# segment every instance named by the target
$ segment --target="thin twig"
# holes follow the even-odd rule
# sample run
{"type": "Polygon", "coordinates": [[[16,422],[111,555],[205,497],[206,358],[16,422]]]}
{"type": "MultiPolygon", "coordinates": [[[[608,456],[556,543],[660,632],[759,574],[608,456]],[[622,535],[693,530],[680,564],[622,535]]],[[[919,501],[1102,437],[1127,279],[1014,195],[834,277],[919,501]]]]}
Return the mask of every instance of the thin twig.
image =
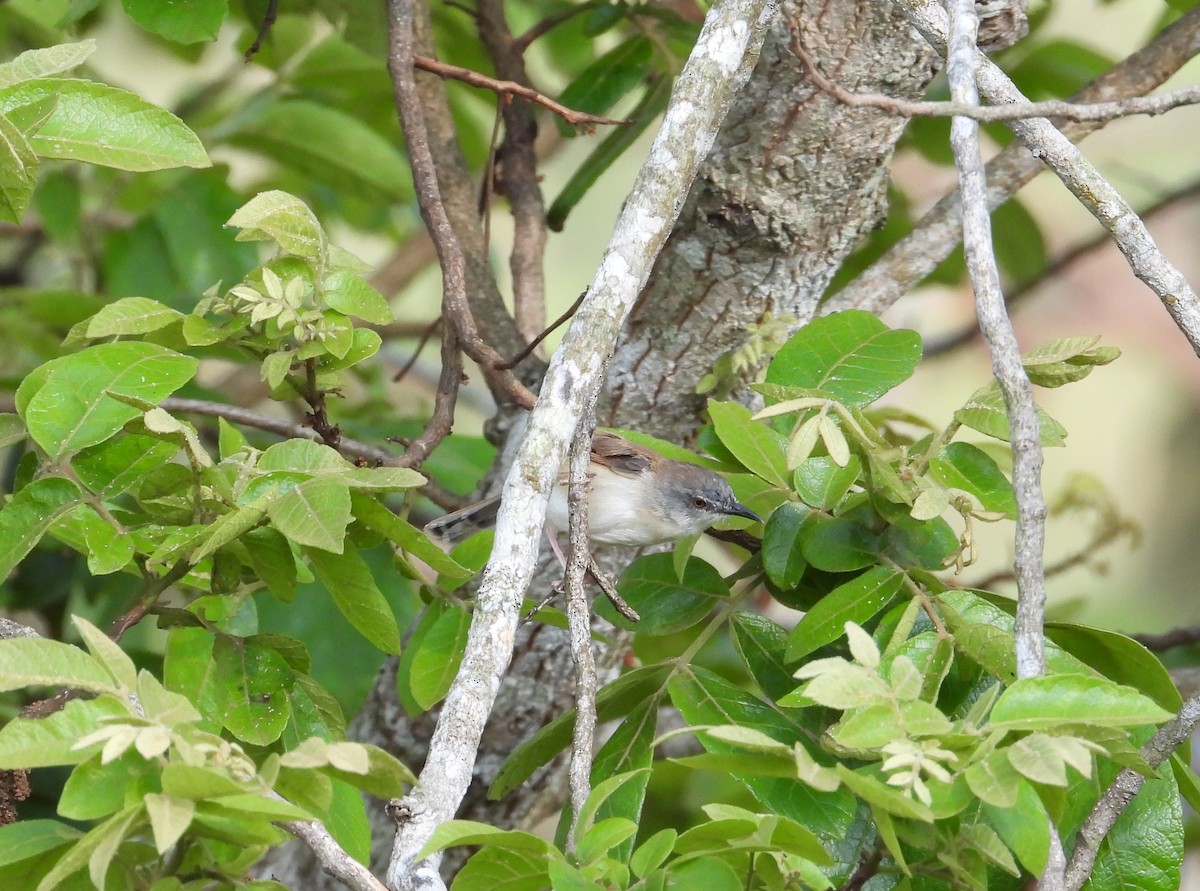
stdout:
{"type": "Polygon", "coordinates": [[[396,465],[415,468],[420,466],[438,444],[450,434],[454,419],[454,411],[462,378],[462,360],[458,345],[457,333],[453,325],[444,322],[442,326],[441,372],[435,397],[434,410],[419,437],[406,444],[405,455],[395,460],[396,465]]]}
{"type": "Polygon", "coordinates": [[[1200,626],[1176,628],[1170,631],[1156,634],[1133,634],[1128,636],[1153,652],[1157,653],[1178,647],[1195,645],[1200,642],[1200,626]]]}
{"type": "Polygon", "coordinates": [[[461,246],[443,204],[422,107],[413,78],[413,44],[411,0],[389,0],[389,64],[397,106],[405,134],[421,214],[434,241],[442,269],[443,289],[443,314],[455,327],[459,346],[478,363],[493,389],[506,395],[521,407],[530,408],[534,402],[534,395],[509,372],[497,369],[504,359],[479,334],[472,315],[466,292],[465,272],[466,262],[461,246]],[[402,18],[405,27],[396,26],[402,18]]]}
{"type": "MultiPolygon", "coordinates": [[[[1047,510],[1040,483],[1042,460],[1039,426],[1031,383],[1023,367],[1018,343],[1005,307],[992,245],[990,220],[986,199],[986,181],[978,137],[979,123],[957,115],[951,122],[951,140],[963,198],[963,239],[969,275],[974,289],[979,324],[990,349],[995,375],[1002,391],[1010,421],[1014,488],[1018,505],[1015,539],[1015,567],[1018,589],[1017,619],[1014,631],[1019,678],[1037,677],[1045,672],[1043,637],[1045,586],[1043,571],[1044,525],[1047,510]]],[[[971,104],[978,101],[974,71],[978,19],[973,0],[954,0],[946,67],[952,95],[957,102],[971,104]]]]}
{"type": "MultiPolygon", "coordinates": [[[[1006,295],[1006,305],[1011,313],[1015,305],[1034,293],[1040,288],[1066,272],[1076,263],[1110,244],[1111,238],[1108,233],[1102,232],[1095,237],[1074,247],[1055,258],[1036,276],[1012,289],[1006,295]]],[[[1139,214],[1144,221],[1148,221],[1180,204],[1200,196],[1200,182],[1194,182],[1161,197],[1151,205],[1142,209],[1139,214]]],[[[925,342],[923,356],[927,358],[938,356],[957,348],[970,341],[978,332],[977,326],[973,324],[956,332],[925,342]]],[[[1052,573],[1047,567],[1047,576],[1052,573]]]]}
{"type": "Polygon", "coordinates": [[[254,40],[243,56],[246,62],[250,62],[260,50],[277,18],[278,12],[279,0],[267,0],[266,7],[254,40]]]}
{"type": "Polygon", "coordinates": [[[591,132],[595,125],[625,125],[632,122],[626,120],[609,118],[573,110],[553,100],[534,89],[511,80],[493,78],[476,71],[447,63],[422,55],[413,55],[414,67],[446,79],[453,79],[503,95],[515,96],[546,108],[559,116],[568,123],[591,132]]]}
{"type": "Polygon", "coordinates": [[[579,296],[565,312],[540,333],[523,349],[513,357],[498,367],[502,369],[511,369],[515,367],[531,355],[544,340],[548,336],[572,317],[579,309],[587,295],[586,289],[579,296]]]}
{"type": "Polygon", "coordinates": [[[590,610],[585,585],[591,558],[588,531],[588,496],[592,444],[595,422],[593,401],[582,414],[570,453],[568,494],[569,514],[569,558],[566,568],[567,613],[571,648],[576,667],[575,703],[576,719],[573,731],[569,771],[571,821],[567,839],[568,851],[574,851],[579,818],[589,794],[595,730],[597,719],[596,708],[597,676],[591,637],[590,610]]]}
{"type": "Polygon", "coordinates": [[[309,423],[324,444],[336,449],[341,438],[340,428],[330,422],[327,411],[326,392],[318,386],[315,359],[308,359],[305,363],[305,392],[304,397],[312,410],[306,417],[309,423]]]}
{"type": "Polygon", "coordinates": [[[422,351],[433,334],[443,323],[443,318],[439,316],[429,324],[425,325],[417,343],[413,349],[412,354],[406,362],[393,376],[392,381],[397,382],[404,378],[416,363],[422,351]]]}
{"type": "MultiPolygon", "coordinates": [[[[412,817],[398,826],[386,877],[392,891],[410,891],[432,885],[418,875],[417,855],[437,827],[453,816],[472,780],[479,745],[501,680],[509,665],[521,604],[534,572],[548,499],[583,409],[600,387],[605,360],[676,218],[702,159],[706,156],[742,77],[749,73],[744,56],[757,51],[776,8],[766,0],[727,0],[713,6],[675,89],[675,95],[648,156],[623,207],[589,293],[554,356],[504,486],[491,557],[482,574],[461,665],[444,701],[417,787],[399,804],[412,817]]],[[[394,47],[405,42],[413,10],[408,0],[391,0],[390,17],[394,47]]]]}
{"type": "MultiPolygon", "coordinates": [[[[545,325],[545,296],[544,259],[547,231],[535,144],[538,129],[529,103],[511,101],[508,95],[501,95],[499,109],[504,125],[504,136],[496,152],[493,172],[484,185],[507,198],[512,212],[514,231],[509,264],[512,277],[513,313],[518,329],[525,338],[532,338],[545,325]]],[[[508,26],[503,0],[477,0],[477,31],[499,77],[532,91],[523,56],[513,47],[514,39],[508,26]]]]}
{"type": "MultiPolygon", "coordinates": [[[[1200,356],[1200,299],[1181,272],[1159,250],[1142,221],[1126,201],[1067,138],[1046,119],[1008,121],[1009,128],[1048,166],[1112,236],[1137,277],[1157,295],[1196,353],[1200,356]]],[[[944,51],[947,31],[945,10],[933,0],[896,0],[905,17],[935,48],[944,51]]],[[[976,52],[973,65],[980,92],[995,104],[1023,102],[1024,97],[1007,76],[983,54],[976,52]]]]}
{"type": "Polygon", "coordinates": [[[523,54],[532,43],[559,25],[582,13],[598,8],[601,4],[594,0],[567,7],[537,22],[515,40],[512,48],[517,52],[523,54]]]}
{"type": "MultiPolygon", "coordinates": [[[[821,315],[855,307],[879,314],[935,270],[961,240],[961,210],[958,190],[954,190],[938,201],[916,224],[911,232],[893,246],[820,308],[821,315]]],[[[1200,51],[1200,6],[1192,8],[1145,46],[1100,76],[1073,97],[1073,101],[1094,101],[1146,93],[1160,85],[1200,51]]],[[[996,209],[1044,169],[1043,163],[1018,141],[1013,142],[987,164],[989,207],[996,209]]],[[[1062,133],[1077,140],[1101,127],[1099,122],[1066,123],[1062,133]]]]}
{"type": "MultiPolygon", "coordinates": [[[[309,426],[267,416],[250,409],[202,400],[168,397],[159,404],[165,411],[214,417],[221,417],[232,423],[265,431],[287,438],[304,438],[319,442],[320,438],[309,426]]],[[[359,460],[375,466],[410,466],[399,463],[407,456],[399,457],[379,447],[348,438],[341,437],[337,449],[343,456],[359,460]]],[[[437,505],[448,510],[454,510],[464,506],[464,499],[429,481],[421,489],[422,493],[437,505]]]]}
{"type": "Polygon", "coordinates": [[[961,116],[983,123],[1035,118],[1054,118],[1079,122],[1107,122],[1117,118],[1139,115],[1158,115],[1179,107],[1200,103],[1200,85],[1182,88],[1155,96],[1136,96],[1104,102],[1076,102],[1067,100],[1027,101],[1007,105],[973,106],[953,101],[912,101],[876,92],[854,92],[846,89],[818,71],[815,61],[802,44],[797,23],[793,20],[790,24],[793,36],[791,47],[809,78],[817,88],[831,95],[839,102],[850,107],[877,109],[887,114],[905,117],[940,117],[961,116]]]}
{"type": "MultiPolygon", "coordinates": [[[[1120,815],[1147,779],[1142,775],[1124,767],[1099,800],[1079,830],[1073,852],[1065,872],[1065,888],[1069,891],[1079,891],[1090,877],[1100,845],[1120,815]]],[[[1200,721],[1200,695],[1186,700],[1175,718],[1161,728],[1141,750],[1142,757],[1152,767],[1158,767],[1182,744],[1190,739],[1200,721]]]]}

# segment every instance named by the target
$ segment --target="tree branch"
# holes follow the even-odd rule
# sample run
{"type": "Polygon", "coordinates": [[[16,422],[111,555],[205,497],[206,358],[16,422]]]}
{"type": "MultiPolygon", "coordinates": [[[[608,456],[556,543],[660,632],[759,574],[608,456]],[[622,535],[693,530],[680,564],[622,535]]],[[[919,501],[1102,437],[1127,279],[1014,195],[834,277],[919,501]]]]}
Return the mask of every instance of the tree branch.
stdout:
{"type": "MultiPolygon", "coordinates": [[[[825,303],[820,312],[824,314],[850,308],[859,308],[879,314],[932,272],[961,241],[961,210],[958,190],[946,194],[917,224],[910,233],[890,248],[880,258],[825,303]]],[[[1145,93],[1162,84],[1200,50],[1200,7],[1194,7],[1147,45],[1099,77],[1072,98],[1078,102],[1102,100],[1145,93]]],[[[1018,141],[1004,148],[987,166],[989,206],[994,210],[1045,168],[1042,162],[1018,141]]],[[[1064,126],[1063,133],[1076,141],[1102,126],[1097,123],[1077,123],[1064,126]]]]}
{"type": "Polygon", "coordinates": [[[584,127],[588,133],[594,132],[594,125],[622,125],[631,123],[627,120],[613,119],[574,110],[551,99],[528,85],[512,80],[494,78],[473,70],[450,64],[431,57],[415,54],[413,58],[414,67],[446,79],[453,79],[494,92],[503,97],[515,96],[546,108],[574,127],[584,127]]]}
{"type": "MultiPolygon", "coordinates": [[[[1090,877],[1100,845],[1122,812],[1145,782],[1146,778],[1125,767],[1105,791],[1079,830],[1074,850],[1066,868],[1065,887],[1068,891],[1079,891],[1090,877]]],[[[1142,756],[1151,767],[1157,767],[1169,758],[1172,752],[1191,737],[1200,721],[1200,695],[1186,700],[1175,718],[1161,728],[1141,750],[1142,756]]]]}
{"type": "MultiPolygon", "coordinates": [[[[1018,678],[1034,677],[1046,673],[1043,640],[1045,585],[1043,570],[1044,526],[1047,511],[1040,483],[1042,460],[1039,426],[1031,384],[1021,362],[1020,349],[1005,307],[992,245],[990,220],[986,199],[986,181],[978,137],[979,123],[958,115],[952,121],[950,136],[963,199],[963,237],[968,270],[975,293],[979,324],[991,352],[994,372],[1003,394],[1010,423],[1013,460],[1013,482],[1018,508],[1015,539],[1015,568],[1019,590],[1015,634],[1018,678]]],[[[973,0],[955,0],[946,67],[953,99],[962,105],[978,102],[974,72],[978,19],[973,0]]]]}
{"type": "Polygon", "coordinates": [[[594,398],[582,415],[570,450],[569,489],[568,495],[570,523],[569,536],[570,549],[565,578],[570,644],[576,667],[576,716],[573,729],[569,773],[571,820],[567,840],[567,849],[574,852],[579,818],[589,795],[597,714],[596,709],[597,680],[595,658],[592,650],[591,619],[585,584],[591,560],[588,526],[588,495],[593,434],[595,429],[594,398]]]}
{"type": "Polygon", "coordinates": [[[455,329],[461,348],[479,364],[493,391],[502,393],[519,405],[528,408],[533,405],[533,394],[509,372],[498,369],[504,360],[497,351],[480,337],[468,302],[466,286],[466,259],[443,202],[421,103],[413,77],[413,29],[411,0],[389,0],[389,66],[397,105],[405,135],[420,211],[434,241],[442,269],[443,293],[443,313],[455,329]]]}
{"type": "MultiPolygon", "coordinates": [[[[623,322],[648,277],[653,260],[664,243],[698,167],[711,146],[718,127],[746,70],[744,54],[755,51],[774,9],[764,0],[725,0],[714,6],[679,80],[661,128],[622,212],[586,299],[554,357],[504,488],[491,558],[483,572],[462,665],[446,697],[418,785],[404,802],[413,818],[398,826],[386,880],[397,891],[427,886],[415,875],[416,856],[437,826],[453,816],[470,783],[479,742],[501,678],[509,664],[522,597],[532,577],[549,494],[584,407],[600,387],[604,364],[623,322]]],[[[406,0],[392,0],[390,19],[394,45],[403,43],[412,9],[406,0]]]]}
{"type": "Polygon", "coordinates": [[[1103,102],[1074,102],[1067,100],[1027,101],[1006,105],[981,106],[952,101],[912,101],[876,92],[854,92],[846,89],[822,74],[798,38],[798,29],[792,28],[797,39],[791,46],[814,84],[843,104],[859,108],[875,108],[888,114],[906,117],[940,117],[961,116],[983,123],[1043,117],[1080,122],[1108,122],[1116,118],[1140,115],[1158,115],[1176,108],[1200,103],[1200,86],[1187,87],[1154,96],[1137,96],[1103,102]]]}
{"type": "MultiPolygon", "coordinates": [[[[1039,158],[1045,162],[1113,237],[1137,277],[1156,293],[1194,350],[1200,356],[1200,300],[1183,275],[1158,249],[1142,221],[1124,199],[1099,173],[1071,141],[1045,119],[1009,121],[1008,126],[1039,158]]],[[[946,45],[946,12],[933,0],[896,0],[905,17],[935,48],[944,52],[946,45]]],[[[995,104],[1024,102],[1025,98],[1004,73],[981,53],[975,52],[974,69],[980,92],[995,104]]]]}
{"type": "Polygon", "coordinates": [[[365,866],[352,858],[333,838],[321,822],[288,821],[279,823],[282,827],[301,841],[315,854],[325,872],[336,878],[349,888],[359,891],[389,891],[365,866]]]}

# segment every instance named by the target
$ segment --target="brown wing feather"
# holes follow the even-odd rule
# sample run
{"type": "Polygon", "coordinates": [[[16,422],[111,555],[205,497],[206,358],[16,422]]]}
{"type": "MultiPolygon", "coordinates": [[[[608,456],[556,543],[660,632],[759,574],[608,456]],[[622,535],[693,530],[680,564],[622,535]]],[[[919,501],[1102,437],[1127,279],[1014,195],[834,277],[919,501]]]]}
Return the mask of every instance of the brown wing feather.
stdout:
{"type": "Polygon", "coordinates": [[[659,457],[656,453],[635,444],[615,434],[598,430],[594,435],[592,446],[592,461],[618,474],[631,477],[639,476],[648,470],[659,457]]]}

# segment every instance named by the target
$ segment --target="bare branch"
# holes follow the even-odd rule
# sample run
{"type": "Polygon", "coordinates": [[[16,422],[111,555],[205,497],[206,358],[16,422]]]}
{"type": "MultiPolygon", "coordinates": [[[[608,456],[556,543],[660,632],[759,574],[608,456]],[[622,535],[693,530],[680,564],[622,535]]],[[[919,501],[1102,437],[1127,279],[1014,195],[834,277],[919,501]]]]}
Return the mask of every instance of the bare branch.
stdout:
{"type": "Polygon", "coordinates": [[[413,60],[414,67],[446,79],[453,79],[478,87],[490,90],[502,96],[515,96],[546,108],[573,126],[584,128],[588,132],[593,132],[595,125],[623,125],[631,122],[627,120],[614,119],[573,110],[544,95],[533,88],[513,80],[494,78],[476,71],[447,63],[422,55],[414,55],[413,60]]]}
{"type": "Polygon", "coordinates": [[[244,60],[249,63],[260,50],[277,18],[278,12],[279,0],[267,0],[262,19],[253,41],[244,54],[244,60]]]}
{"type": "MultiPolygon", "coordinates": [[[[1010,422],[1013,459],[1013,483],[1018,506],[1015,539],[1015,568],[1019,590],[1015,636],[1018,676],[1024,678],[1045,674],[1043,639],[1045,584],[1043,572],[1044,526],[1047,509],[1041,489],[1042,458],[1039,426],[1031,384],[1022,364],[1019,346],[1005,307],[992,245],[990,220],[986,199],[986,181],[978,137],[979,123],[958,115],[952,120],[951,139],[963,197],[963,237],[969,275],[975,292],[978,321],[991,353],[994,372],[1003,394],[1010,422]]],[[[975,44],[978,19],[973,0],[955,0],[947,67],[952,97],[959,103],[971,104],[978,101],[974,71],[975,44]]]]}
{"type": "MultiPolygon", "coordinates": [[[[1008,125],[1033,153],[1045,162],[1113,237],[1137,277],[1156,293],[1194,350],[1200,355],[1200,300],[1183,275],[1159,250],[1142,221],[1124,199],[1068,139],[1046,119],[1010,121],[1008,125]]],[[[905,17],[938,51],[944,51],[946,44],[946,12],[933,0],[896,0],[905,17]]],[[[1004,73],[981,53],[975,52],[974,69],[980,92],[995,104],[1024,102],[1024,97],[1004,73]]]]}
{"type": "MultiPolygon", "coordinates": [[[[537,129],[531,108],[527,103],[511,101],[508,96],[502,96],[497,116],[503,120],[504,136],[496,151],[490,175],[484,185],[485,195],[494,190],[508,198],[514,225],[513,241],[509,264],[512,276],[514,317],[519,331],[529,340],[545,325],[545,291],[544,258],[547,235],[544,204],[537,167],[535,144],[537,129]]],[[[479,0],[477,26],[481,41],[489,53],[498,75],[535,96],[541,95],[532,90],[522,54],[514,48],[514,41],[506,20],[504,0],[479,0]]]]}
{"type": "Polygon", "coordinates": [[[595,731],[597,721],[596,704],[597,682],[595,658],[592,648],[590,610],[585,585],[591,558],[588,530],[588,497],[592,443],[595,421],[594,401],[584,412],[571,447],[569,473],[570,555],[566,570],[567,613],[572,653],[576,667],[576,717],[573,731],[569,773],[571,822],[567,838],[568,850],[574,851],[579,817],[589,795],[595,731]]]}
{"type": "Polygon", "coordinates": [[[1157,653],[1178,647],[1195,645],[1200,642],[1200,626],[1176,628],[1166,632],[1154,634],[1134,634],[1129,636],[1134,640],[1153,652],[1157,653]]]}
{"type": "MultiPolygon", "coordinates": [[[[685,195],[747,70],[743,63],[746,52],[756,52],[774,9],[766,0],[726,0],[713,7],[677,85],[662,126],[620,216],[588,295],[553,359],[504,488],[491,558],[483,573],[462,665],[447,695],[418,784],[404,803],[413,817],[398,827],[386,880],[397,891],[428,886],[415,874],[416,856],[437,826],[453,816],[471,781],[477,749],[502,676],[510,661],[521,601],[532,577],[548,497],[580,417],[600,386],[604,365],[622,324],[649,275],[651,265],[673,225],[685,195]]],[[[391,0],[390,17],[394,45],[402,44],[412,10],[407,0],[391,0]]]]}
{"type": "Polygon", "coordinates": [[[501,368],[513,368],[530,356],[542,342],[550,334],[571,318],[579,308],[587,294],[585,290],[562,315],[534,337],[528,345],[516,355],[501,366],[501,368]]]}
{"type": "Polygon", "coordinates": [[[280,823],[281,826],[301,841],[311,849],[326,872],[336,878],[349,888],[359,891],[388,891],[385,885],[381,882],[364,866],[350,856],[333,838],[323,824],[316,822],[289,821],[280,823]]]}
{"type": "Polygon", "coordinates": [[[416,440],[406,443],[405,455],[393,462],[400,466],[417,468],[451,431],[454,419],[454,411],[462,378],[462,361],[458,346],[457,332],[452,324],[443,320],[442,326],[441,372],[435,396],[434,409],[420,436],[416,440]]]}
{"type": "MultiPolygon", "coordinates": [[[[961,239],[960,196],[956,189],[941,199],[909,233],[855,279],[827,301],[821,310],[822,314],[858,307],[879,314],[932,272],[935,267],[946,258],[961,239]]],[[[1073,98],[1077,101],[1096,101],[1146,93],[1163,83],[1200,50],[1200,7],[1194,7],[1144,47],[1089,84],[1073,98]]],[[[989,207],[996,209],[1044,168],[1043,163],[1018,141],[1004,148],[987,166],[989,207]]],[[[1099,128],[1099,123],[1065,124],[1063,133],[1077,140],[1099,128]]]]}
{"type": "Polygon", "coordinates": [[[466,260],[442,199],[421,103],[413,77],[412,0],[389,0],[389,64],[397,105],[404,131],[421,213],[433,238],[442,269],[443,289],[443,314],[454,325],[461,348],[479,364],[493,390],[504,394],[517,404],[527,408],[533,406],[533,396],[524,385],[511,374],[498,368],[504,359],[478,333],[466,293],[466,260]],[[402,19],[404,27],[397,25],[402,19]]]}
{"type": "MultiPolygon", "coordinates": [[[[1079,830],[1074,850],[1066,868],[1065,887],[1068,891],[1079,891],[1090,877],[1100,845],[1122,812],[1145,782],[1146,778],[1125,767],[1105,791],[1079,830]]],[[[1142,756],[1151,767],[1158,767],[1182,744],[1190,739],[1200,721],[1200,695],[1186,700],[1175,718],[1161,728],[1141,750],[1142,756]]]]}
{"type": "Polygon", "coordinates": [[[823,75],[799,39],[799,32],[793,23],[793,50],[813,83],[842,103],[855,108],[874,108],[889,114],[906,117],[938,117],[961,116],[983,123],[1042,117],[1073,121],[1107,122],[1117,118],[1140,115],[1158,115],[1176,108],[1200,103],[1200,86],[1187,87],[1154,96],[1134,96],[1119,100],[1085,103],[1057,100],[989,106],[969,105],[953,101],[911,101],[877,92],[851,92],[823,75]]]}

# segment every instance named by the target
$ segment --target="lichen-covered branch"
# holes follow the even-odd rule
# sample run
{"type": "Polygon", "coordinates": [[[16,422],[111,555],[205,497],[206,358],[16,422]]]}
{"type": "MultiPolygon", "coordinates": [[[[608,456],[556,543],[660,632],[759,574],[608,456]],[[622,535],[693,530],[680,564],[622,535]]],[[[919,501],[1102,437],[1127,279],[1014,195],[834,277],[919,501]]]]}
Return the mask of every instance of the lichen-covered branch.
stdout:
{"type": "MultiPolygon", "coordinates": [[[[479,742],[502,676],[510,661],[521,600],[533,574],[547,500],[585,405],[593,398],[601,383],[604,365],[626,316],[649,275],[652,263],[673,225],[689,184],[709,149],[736,89],[745,56],[762,32],[761,16],[769,14],[767,0],[726,0],[713,7],[674,92],[662,126],[620,216],[588,295],[553,359],[506,482],[491,558],[483,573],[462,666],[446,698],[417,787],[406,801],[412,818],[398,827],[386,881],[399,891],[420,887],[415,858],[436,827],[452,817],[468,788],[479,742]]],[[[406,12],[404,0],[392,0],[392,27],[406,12]]]]}

